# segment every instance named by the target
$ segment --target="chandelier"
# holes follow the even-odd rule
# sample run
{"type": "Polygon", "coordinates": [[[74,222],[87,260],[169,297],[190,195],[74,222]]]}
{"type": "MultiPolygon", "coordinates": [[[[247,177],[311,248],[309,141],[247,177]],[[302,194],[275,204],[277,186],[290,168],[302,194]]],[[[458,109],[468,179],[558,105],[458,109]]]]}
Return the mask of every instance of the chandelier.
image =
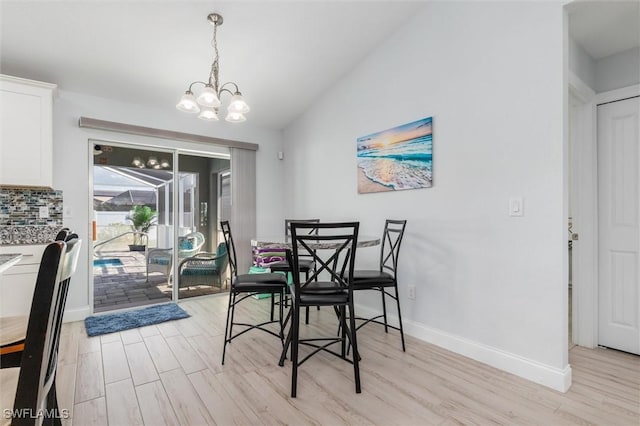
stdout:
{"type": "Polygon", "coordinates": [[[216,13],[210,13],[207,18],[210,23],[214,26],[212,44],[214,51],[214,56],[208,80],[208,82],[198,81],[192,82],[189,87],[176,106],[179,110],[190,113],[199,113],[198,118],[209,121],[219,121],[218,112],[221,105],[220,99],[225,92],[231,95],[230,102],[227,108],[227,114],[225,120],[233,123],[237,123],[246,121],[245,114],[249,112],[249,107],[243,98],[238,86],[235,82],[227,82],[220,85],[218,74],[219,74],[219,56],[216,35],[218,26],[222,25],[223,21],[223,17],[216,13]],[[195,85],[202,85],[204,86],[196,98],[192,90],[195,85]]]}

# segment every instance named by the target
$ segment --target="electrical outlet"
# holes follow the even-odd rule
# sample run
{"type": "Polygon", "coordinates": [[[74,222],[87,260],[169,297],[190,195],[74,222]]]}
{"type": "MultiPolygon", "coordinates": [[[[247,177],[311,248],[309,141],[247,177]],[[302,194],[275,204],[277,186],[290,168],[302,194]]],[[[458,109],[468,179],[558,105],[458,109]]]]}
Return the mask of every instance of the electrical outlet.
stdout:
{"type": "Polygon", "coordinates": [[[415,285],[409,285],[408,288],[408,299],[413,300],[415,300],[416,296],[416,289],[415,285]]]}

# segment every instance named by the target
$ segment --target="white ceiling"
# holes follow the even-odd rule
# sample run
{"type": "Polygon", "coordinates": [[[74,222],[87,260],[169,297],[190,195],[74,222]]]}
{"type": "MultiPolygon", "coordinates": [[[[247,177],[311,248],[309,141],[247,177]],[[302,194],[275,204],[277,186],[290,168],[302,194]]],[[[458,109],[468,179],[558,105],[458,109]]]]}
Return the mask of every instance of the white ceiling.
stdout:
{"type": "Polygon", "coordinates": [[[569,32],[576,42],[595,60],[636,47],[640,46],[640,0],[623,1],[617,0],[599,1],[583,0],[573,2],[567,6],[569,17],[569,32]]]}
{"type": "MultiPolygon", "coordinates": [[[[329,87],[357,64],[425,5],[425,1],[379,0],[327,0],[251,1],[139,0],[135,1],[95,0],[74,1],[66,0],[0,0],[0,72],[58,84],[61,89],[151,106],[172,109],[191,81],[207,79],[212,59],[212,27],[205,19],[213,10],[223,15],[225,21],[218,31],[221,81],[236,81],[252,108],[247,118],[254,124],[277,129],[283,128],[300,114],[329,87]]],[[[569,4],[571,36],[595,59],[637,46],[640,39],[638,31],[639,0],[629,1],[580,1],[569,4]]]]}
{"type": "Polygon", "coordinates": [[[316,1],[308,0],[286,1],[97,1],[3,1],[0,12],[0,69],[1,73],[55,83],[62,89],[140,104],[173,108],[191,81],[208,79],[213,53],[211,43],[213,28],[206,18],[213,10],[223,15],[224,23],[218,30],[221,81],[236,81],[252,109],[247,118],[255,124],[278,129],[283,127],[302,112],[332,84],[351,69],[425,4],[413,1],[316,1]]]}

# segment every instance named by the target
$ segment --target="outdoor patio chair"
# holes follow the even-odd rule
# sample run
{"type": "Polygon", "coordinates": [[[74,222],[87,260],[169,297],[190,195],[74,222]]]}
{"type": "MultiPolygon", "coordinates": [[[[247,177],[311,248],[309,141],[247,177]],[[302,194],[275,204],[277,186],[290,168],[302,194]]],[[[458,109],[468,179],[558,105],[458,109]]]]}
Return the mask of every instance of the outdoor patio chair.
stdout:
{"type": "Polygon", "coordinates": [[[180,262],[179,269],[179,288],[183,288],[200,285],[210,286],[214,286],[222,289],[223,277],[228,265],[228,255],[226,249],[226,244],[223,242],[219,244],[215,253],[201,252],[180,262]]]}
{"type": "MultiPolygon", "coordinates": [[[[146,256],[146,276],[148,281],[150,272],[160,272],[164,274],[169,283],[172,269],[172,248],[154,248],[148,250],[146,256]]],[[[199,232],[193,232],[179,238],[179,250],[178,255],[180,259],[192,257],[199,253],[205,242],[205,238],[203,234],[199,232]]]]}

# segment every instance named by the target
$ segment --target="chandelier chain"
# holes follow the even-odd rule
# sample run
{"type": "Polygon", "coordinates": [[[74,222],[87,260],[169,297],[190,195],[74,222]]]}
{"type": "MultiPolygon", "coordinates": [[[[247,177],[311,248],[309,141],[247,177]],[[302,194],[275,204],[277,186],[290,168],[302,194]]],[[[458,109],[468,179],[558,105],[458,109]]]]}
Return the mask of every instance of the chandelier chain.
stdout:
{"type": "Polygon", "coordinates": [[[213,87],[217,94],[219,89],[218,85],[219,63],[219,55],[217,43],[217,30],[218,24],[214,22],[214,27],[213,36],[211,44],[214,49],[214,56],[211,68],[209,82],[213,87]]]}

